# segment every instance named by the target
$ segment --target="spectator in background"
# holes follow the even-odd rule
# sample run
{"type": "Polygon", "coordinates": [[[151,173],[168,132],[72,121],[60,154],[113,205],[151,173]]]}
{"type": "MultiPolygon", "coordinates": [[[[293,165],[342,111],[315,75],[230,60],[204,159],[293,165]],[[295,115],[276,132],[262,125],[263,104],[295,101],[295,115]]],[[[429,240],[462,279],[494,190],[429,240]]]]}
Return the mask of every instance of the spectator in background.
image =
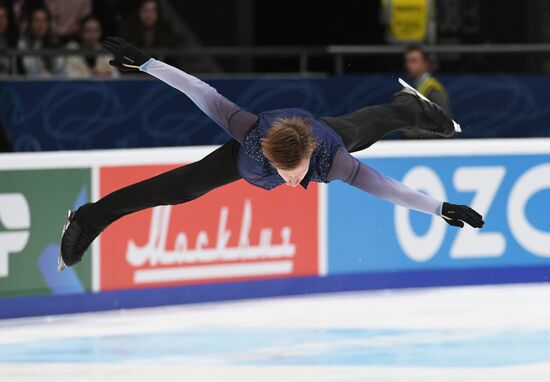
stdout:
{"type": "Polygon", "coordinates": [[[81,20],[90,15],[92,10],[92,0],[44,0],[46,6],[50,11],[52,23],[52,30],[62,41],[66,42],[72,39],[78,38],[81,20]]]}
{"type": "MultiPolygon", "coordinates": [[[[448,115],[452,117],[448,93],[444,87],[431,73],[432,68],[437,67],[434,63],[435,60],[431,59],[423,50],[420,46],[410,46],[405,53],[405,68],[408,75],[412,78],[414,88],[430,100],[441,107],[448,115]]],[[[411,129],[403,132],[403,136],[408,139],[429,138],[442,138],[440,137],[418,129],[411,129]]]]}
{"type": "MultiPolygon", "coordinates": [[[[197,47],[201,45],[199,40],[191,29],[181,17],[174,13],[162,12],[164,10],[160,5],[168,3],[168,1],[162,2],[159,0],[140,0],[138,8],[130,14],[133,15],[123,22],[117,34],[134,45],[143,48],[180,48],[197,47]]],[[[223,70],[210,55],[203,55],[199,56],[185,56],[185,68],[190,72],[212,72],[219,73],[223,70]]],[[[166,56],[155,54],[156,58],[161,59],[165,62],[174,65],[178,65],[178,56],[166,56]]]]}
{"type": "Polygon", "coordinates": [[[11,17],[10,11],[8,7],[5,3],[0,2],[0,71],[0,75],[7,75],[11,73],[11,62],[9,58],[1,52],[11,48],[15,48],[17,44],[17,32],[15,26],[11,17]]]}
{"type": "MultiPolygon", "coordinates": [[[[52,32],[50,14],[46,8],[36,8],[31,12],[28,23],[28,31],[19,39],[18,46],[19,49],[29,49],[36,50],[56,48],[60,48],[61,46],[58,40],[52,32]]],[[[24,73],[29,76],[46,77],[63,74],[65,61],[62,57],[40,55],[27,55],[22,58],[22,69],[24,73]]]]}
{"type": "MultiPolygon", "coordinates": [[[[109,61],[112,57],[106,54],[95,54],[91,55],[78,55],[67,57],[66,75],[71,78],[87,78],[95,76],[112,77],[119,77],[119,72],[113,66],[109,65],[109,61]]],[[[77,42],[70,42],[66,47],[70,49],[77,49],[98,50],[101,48],[100,43],[102,36],[102,27],[98,19],[93,16],[88,16],[81,21],[80,38],[80,44],[77,42]]]]}
{"type": "Polygon", "coordinates": [[[39,8],[47,8],[43,0],[4,0],[7,4],[9,9],[10,8],[13,15],[14,25],[17,29],[20,36],[21,35],[27,32],[28,22],[30,15],[34,9],[39,8]]]}
{"type": "Polygon", "coordinates": [[[157,0],[142,0],[136,13],[133,15],[121,25],[119,35],[137,47],[147,48],[158,47],[174,47],[176,44],[171,30],[164,22],[161,17],[159,4],[157,0]]]}

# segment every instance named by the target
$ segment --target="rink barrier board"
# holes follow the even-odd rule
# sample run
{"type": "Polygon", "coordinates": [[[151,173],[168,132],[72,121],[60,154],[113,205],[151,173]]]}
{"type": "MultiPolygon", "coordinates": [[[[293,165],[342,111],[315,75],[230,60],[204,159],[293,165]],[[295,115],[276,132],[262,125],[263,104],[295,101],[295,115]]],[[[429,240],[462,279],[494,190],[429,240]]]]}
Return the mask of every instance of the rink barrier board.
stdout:
{"type": "MultiPolygon", "coordinates": [[[[6,128],[15,152],[37,151],[182,146],[223,144],[229,136],[188,99],[184,94],[153,78],[145,76],[139,79],[120,78],[115,81],[79,80],[16,80],[4,79],[0,84],[0,119],[6,128]]],[[[442,75],[437,76],[448,92],[452,111],[464,128],[461,138],[517,138],[550,136],[549,119],[550,107],[546,101],[550,80],[550,76],[506,75],[442,75]]],[[[284,108],[291,106],[305,109],[320,117],[344,115],[368,105],[389,103],[394,93],[402,89],[395,75],[347,76],[306,78],[262,77],[219,78],[208,76],[201,78],[218,90],[223,95],[244,109],[254,112],[284,108]]]]}
{"type": "MultiPolygon", "coordinates": [[[[160,285],[150,288],[135,286],[124,288],[124,284],[116,290],[105,290],[101,284],[101,258],[99,252],[101,238],[94,243],[90,263],[87,268],[92,275],[84,276],[88,283],[82,281],[82,268],[75,267],[68,273],[62,273],[63,279],[55,280],[56,275],[49,272],[43,272],[45,279],[54,280],[49,285],[50,291],[44,290],[30,291],[36,296],[26,296],[22,293],[0,299],[0,318],[49,314],[73,313],[86,311],[249,298],[359,290],[455,285],[530,282],[546,282],[550,273],[550,263],[546,264],[543,257],[533,264],[501,264],[489,262],[482,267],[461,268],[455,264],[448,263],[434,267],[423,267],[421,262],[413,269],[396,269],[389,271],[355,269],[345,265],[339,268],[334,266],[334,259],[346,257],[337,253],[331,255],[330,243],[336,239],[330,229],[332,185],[319,184],[316,196],[318,207],[318,234],[317,271],[310,275],[227,282],[218,280],[212,284],[166,286],[160,285]]],[[[91,186],[89,195],[77,195],[81,199],[96,200],[100,194],[100,169],[124,166],[174,165],[199,160],[216,147],[204,147],[145,149],[102,151],[8,154],[0,156],[0,171],[75,170],[91,171],[91,186]]],[[[511,161],[550,154],[550,139],[504,140],[383,142],[355,155],[367,162],[386,159],[436,157],[464,157],[467,161],[472,155],[490,158],[503,155],[511,161]]],[[[375,201],[375,206],[387,202],[375,201]]],[[[0,223],[0,240],[3,227],[0,223]]],[[[389,235],[390,240],[395,240],[395,236],[389,235]]]]}
{"type": "Polygon", "coordinates": [[[540,267],[490,268],[451,270],[410,271],[390,273],[367,273],[318,277],[293,278],[171,287],[152,288],[66,295],[29,297],[14,297],[0,298],[0,319],[46,315],[68,314],[119,309],[143,308],[170,305],[203,303],[261,298],[271,298],[315,294],[413,288],[509,284],[514,283],[537,283],[550,281],[550,266],[540,267]]]}
{"type": "Polygon", "coordinates": [[[547,215],[550,202],[550,156],[544,152],[525,154],[503,154],[482,155],[475,149],[467,156],[455,155],[454,149],[444,156],[432,155],[429,151],[418,157],[403,151],[399,157],[382,157],[366,156],[359,159],[387,176],[394,178],[411,187],[427,193],[436,199],[471,206],[485,217],[486,223],[481,231],[470,228],[458,229],[445,224],[441,218],[405,209],[366,195],[361,191],[337,182],[329,184],[328,199],[328,230],[329,274],[440,269],[492,267],[541,266],[550,265],[550,220],[547,215]]]}

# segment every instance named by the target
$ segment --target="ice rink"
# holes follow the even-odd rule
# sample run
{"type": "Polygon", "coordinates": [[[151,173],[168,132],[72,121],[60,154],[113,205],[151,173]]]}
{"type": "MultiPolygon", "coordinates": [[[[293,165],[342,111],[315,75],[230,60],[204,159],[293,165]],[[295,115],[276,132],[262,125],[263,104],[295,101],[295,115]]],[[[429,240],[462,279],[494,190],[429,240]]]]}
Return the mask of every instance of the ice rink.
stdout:
{"type": "Polygon", "coordinates": [[[20,381],[358,381],[550,381],[550,285],[511,285],[332,294],[167,307],[0,321],[0,381],[20,381]]]}

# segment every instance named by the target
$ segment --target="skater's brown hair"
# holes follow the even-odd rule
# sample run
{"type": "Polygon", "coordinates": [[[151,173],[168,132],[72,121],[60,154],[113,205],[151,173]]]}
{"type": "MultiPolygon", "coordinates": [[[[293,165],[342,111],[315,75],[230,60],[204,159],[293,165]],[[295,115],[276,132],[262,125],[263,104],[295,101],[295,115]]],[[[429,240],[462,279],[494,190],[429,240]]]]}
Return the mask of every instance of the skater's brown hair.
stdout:
{"type": "Polygon", "coordinates": [[[261,139],[262,152],[272,165],[281,170],[292,170],[300,165],[302,160],[310,157],[315,148],[315,142],[311,132],[312,128],[310,122],[301,117],[295,116],[278,119],[268,131],[265,137],[261,139]]]}

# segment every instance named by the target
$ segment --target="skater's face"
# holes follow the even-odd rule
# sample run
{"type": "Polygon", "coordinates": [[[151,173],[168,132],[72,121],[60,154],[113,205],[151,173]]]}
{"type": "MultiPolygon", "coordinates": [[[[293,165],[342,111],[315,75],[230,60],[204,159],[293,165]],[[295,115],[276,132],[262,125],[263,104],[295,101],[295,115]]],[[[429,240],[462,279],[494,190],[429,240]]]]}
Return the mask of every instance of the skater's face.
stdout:
{"type": "Polygon", "coordinates": [[[423,53],[419,50],[410,50],[405,56],[405,64],[406,70],[409,76],[413,78],[417,78],[429,71],[429,67],[428,62],[425,57],[423,53]]]}
{"type": "Polygon", "coordinates": [[[303,179],[307,173],[309,168],[310,157],[308,157],[303,159],[297,167],[291,170],[282,170],[277,168],[277,171],[282,178],[283,178],[288,186],[295,187],[300,184],[303,179]]]}

